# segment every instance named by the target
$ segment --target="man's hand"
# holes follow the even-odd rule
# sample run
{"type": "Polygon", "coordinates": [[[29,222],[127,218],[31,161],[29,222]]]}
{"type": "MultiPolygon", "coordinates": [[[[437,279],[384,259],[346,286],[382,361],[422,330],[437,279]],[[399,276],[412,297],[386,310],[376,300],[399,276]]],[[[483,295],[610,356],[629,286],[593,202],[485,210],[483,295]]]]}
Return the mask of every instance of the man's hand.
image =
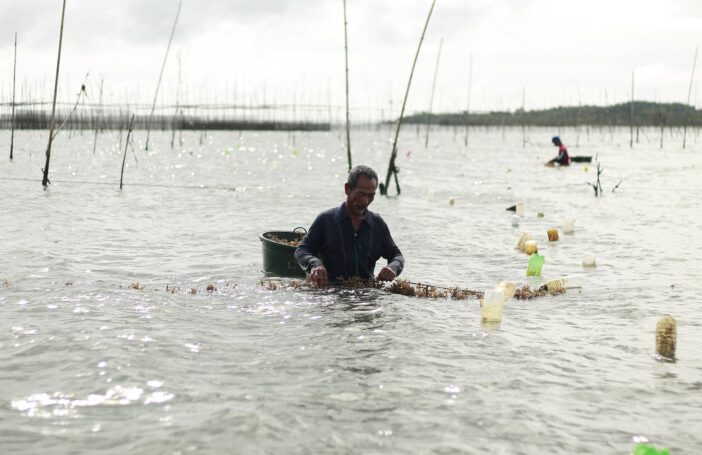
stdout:
{"type": "Polygon", "coordinates": [[[392,281],[396,278],[396,274],[390,267],[386,266],[381,269],[376,278],[377,281],[392,281]]]}
{"type": "Polygon", "coordinates": [[[324,265],[319,266],[315,267],[311,270],[310,276],[310,280],[318,286],[323,286],[327,284],[328,279],[327,270],[324,265]]]}

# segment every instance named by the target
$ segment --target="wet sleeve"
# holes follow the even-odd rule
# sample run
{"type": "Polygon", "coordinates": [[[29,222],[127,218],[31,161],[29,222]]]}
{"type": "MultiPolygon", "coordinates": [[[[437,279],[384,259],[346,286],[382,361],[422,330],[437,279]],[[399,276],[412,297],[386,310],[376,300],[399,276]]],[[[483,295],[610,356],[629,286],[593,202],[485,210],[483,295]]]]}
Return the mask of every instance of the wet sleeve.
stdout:
{"type": "Polygon", "coordinates": [[[314,268],[324,264],[318,255],[322,245],[324,232],[324,219],[323,215],[319,215],[315,220],[302,241],[295,251],[294,255],[296,260],[299,265],[307,274],[314,268]]]}
{"type": "Polygon", "coordinates": [[[388,227],[384,224],[384,230],[385,232],[382,253],[383,258],[387,259],[388,263],[387,266],[393,270],[398,277],[403,270],[405,263],[404,258],[400,250],[395,243],[391,235],[388,227]]]}

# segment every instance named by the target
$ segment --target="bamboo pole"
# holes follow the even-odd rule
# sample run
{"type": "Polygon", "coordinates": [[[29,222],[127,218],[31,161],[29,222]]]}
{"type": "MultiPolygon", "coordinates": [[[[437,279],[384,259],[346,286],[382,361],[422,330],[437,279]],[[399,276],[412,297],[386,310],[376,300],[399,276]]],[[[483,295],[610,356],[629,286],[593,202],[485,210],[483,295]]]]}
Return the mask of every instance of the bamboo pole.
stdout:
{"type": "Polygon", "coordinates": [[[63,0],[61,18],[60,32],[56,70],[54,88],[52,107],[52,111],[50,123],[50,128],[48,144],[46,152],[46,161],[43,170],[42,186],[46,189],[49,183],[49,179],[48,177],[51,151],[51,148],[54,136],[55,118],[56,103],[61,56],[62,40],[64,24],[66,0],[63,0]]]}
{"type": "Polygon", "coordinates": [[[630,116],[630,148],[633,148],[633,140],[634,118],[634,80],[635,74],[632,70],[631,87],[631,93],[630,116]]]}
{"type": "Polygon", "coordinates": [[[523,87],[522,96],[522,126],[523,144],[523,148],[527,147],[526,146],[526,91],[525,87],[523,87]]]}
{"type": "Polygon", "coordinates": [[[16,80],[16,67],[17,45],[17,32],[15,32],[14,47],[14,54],[13,77],[12,102],[11,113],[11,133],[10,156],[10,160],[13,160],[14,137],[15,125],[15,102],[16,80]]]}
{"type": "Polygon", "coordinates": [[[149,146],[150,132],[151,124],[154,113],[159,91],[160,85],[162,80],[163,74],[169,51],[176,28],[180,12],[181,11],[182,1],[180,1],[178,7],[173,26],[171,32],[166,51],[162,64],[159,77],[157,83],[153,101],[147,125],[147,136],[145,144],[145,150],[148,150],[149,146]]]}
{"type": "Polygon", "coordinates": [[[170,145],[171,150],[173,150],[174,146],[179,105],[180,98],[180,94],[182,78],[182,66],[181,55],[179,51],[177,55],[178,67],[178,77],[176,91],[176,98],[174,114],[172,122],[172,134],[171,138],[170,145]]]}
{"type": "MultiPolygon", "coordinates": [[[[98,114],[102,116],[102,110],[103,90],[104,78],[101,77],[100,88],[99,99],[99,103],[98,114]]],[[[98,134],[98,125],[99,117],[96,118],[95,126],[95,130],[93,144],[93,155],[95,155],[96,151],[96,146],[98,134]]]]}
{"type": "Polygon", "coordinates": [[[346,108],[346,134],[348,167],[349,171],[352,169],[351,140],[350,135],[350,122],[349,99],[349,78],[348,55],[347,23],[346,4],[346,0],[343,0],[344,26],[344,39],[345,61],[345,86],[346,108]]]}
{"type": "Polygon", "coordinates": [[[120,190],[122,190],[123,186],[123,175],[125,164],[127,151],[130,143],[129,141],[132,130],[132,127],[134,119],[134,114],[132,114],[128,129],[127,138],[126,137],[125,147],[121,169],[120,178],[120,190]]]}
{"type": "Polygon", "coordinates": [[[472,83],[473,63],[473,56],[471,52],[470,58],[469,77],[468,88],[467,103],[465,120],[466,126],[465,132],[464,143],[465,147],[468,148],[469,140],[469,116],[471,100],[472,83]]]}
{"type": "Polygon", "coordinates": [[[400,190],[397,175],[397,170],[395,165],[395,161],[397,154],[397,143],[407,101],[413,75],[416,65],[423,40],[435,5],[436,0],[432,0],[432,3],[422,32],[411,70],[397,126],[393,143],[391,155],[384,185],[380,186],[381,195],[387,195],[391,177],[394,173],[395,177],[396,186],[399,196],[400,190]]]}
{"type": "Polygon", "coordinates": [[[425,140],[425,148],[429,147],[428,146],[429,140],[429,136],[431,125],[431,118],[433,106],[433,101],[435,92],[436,82],[438,74],[439,65],[443,41],[443,36],[440,41],[435,68],[432,84],[429,106],[427,114],[427,122],[425,140]]]}
{"type": "MultiPolygon", "coordinates": [[[[692,89],[694,81],[694,77],[698,52],[698,48],[696,46],[694,55],[692,72],[691,77],[688,93],[687,106],[690,106],[691,95],[692,93],[692,89]]],[[[683,131],[683,144],[682,148],[685,149],[686,143],[686,135],[689,117],[687,118],[684,124],[683,131]]]]}

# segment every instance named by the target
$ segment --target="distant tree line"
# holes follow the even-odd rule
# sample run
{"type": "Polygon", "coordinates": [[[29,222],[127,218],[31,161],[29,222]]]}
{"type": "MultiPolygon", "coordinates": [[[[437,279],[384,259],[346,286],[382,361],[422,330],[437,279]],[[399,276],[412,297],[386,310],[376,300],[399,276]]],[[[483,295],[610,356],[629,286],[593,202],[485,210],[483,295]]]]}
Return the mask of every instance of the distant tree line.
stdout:
{"type": "MultiPolygon", "coordinates": [[[[631,102],[607,106],[591,106],[559,107],[541,110],[525,111],[521,109],[512,112],[508,111],[441,113],[429,114],[422,112],[405,117],[404,122],[418,124],[428,123],[446,126],[459,126],[463,125],[478,126],[572,126],[583,125],[606,126],[626,126],[631,124],[631,102]]],[[[692,126],[702,126],[702,111],[681,103],[658,103],[642,101],[633,101],[633,123],[637,126],[682,126],[686,124],[692,126]]]]}

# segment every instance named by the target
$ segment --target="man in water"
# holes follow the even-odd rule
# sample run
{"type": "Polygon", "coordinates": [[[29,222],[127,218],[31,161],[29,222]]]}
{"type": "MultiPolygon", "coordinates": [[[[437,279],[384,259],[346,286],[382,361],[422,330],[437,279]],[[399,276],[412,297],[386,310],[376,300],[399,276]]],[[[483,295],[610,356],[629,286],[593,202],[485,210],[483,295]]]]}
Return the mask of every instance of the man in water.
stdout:
{"type": "Polygon", "coordinates": [[[376,262],[382,255],[389,263],[380,270],[375,279],[381,281],[392,281],[400,274],[404,267],[404,259],[401,252],[393,240],[387,225],[380,215],[367,209],[373,200],[378,186],[378,177],[374,170],[369,167],[361,165],[352,169],[345,184],[346,201],[338,207],[327,210],[318,215],[308,232],[294,253],[298,263],[309,275],[311,280],[319,285],[355,277],[366,279],[372,278],[376,262]]]}
{"type": "Polygon", "coordinates": [[[551,141],[554,145],[559,147],[559,153],[557,157],[547,162],[545,166],[552,167],[557,163],[562,166],[569,166],[571,161],[566,147],[558,136],[554,136],[551,141]]]}

